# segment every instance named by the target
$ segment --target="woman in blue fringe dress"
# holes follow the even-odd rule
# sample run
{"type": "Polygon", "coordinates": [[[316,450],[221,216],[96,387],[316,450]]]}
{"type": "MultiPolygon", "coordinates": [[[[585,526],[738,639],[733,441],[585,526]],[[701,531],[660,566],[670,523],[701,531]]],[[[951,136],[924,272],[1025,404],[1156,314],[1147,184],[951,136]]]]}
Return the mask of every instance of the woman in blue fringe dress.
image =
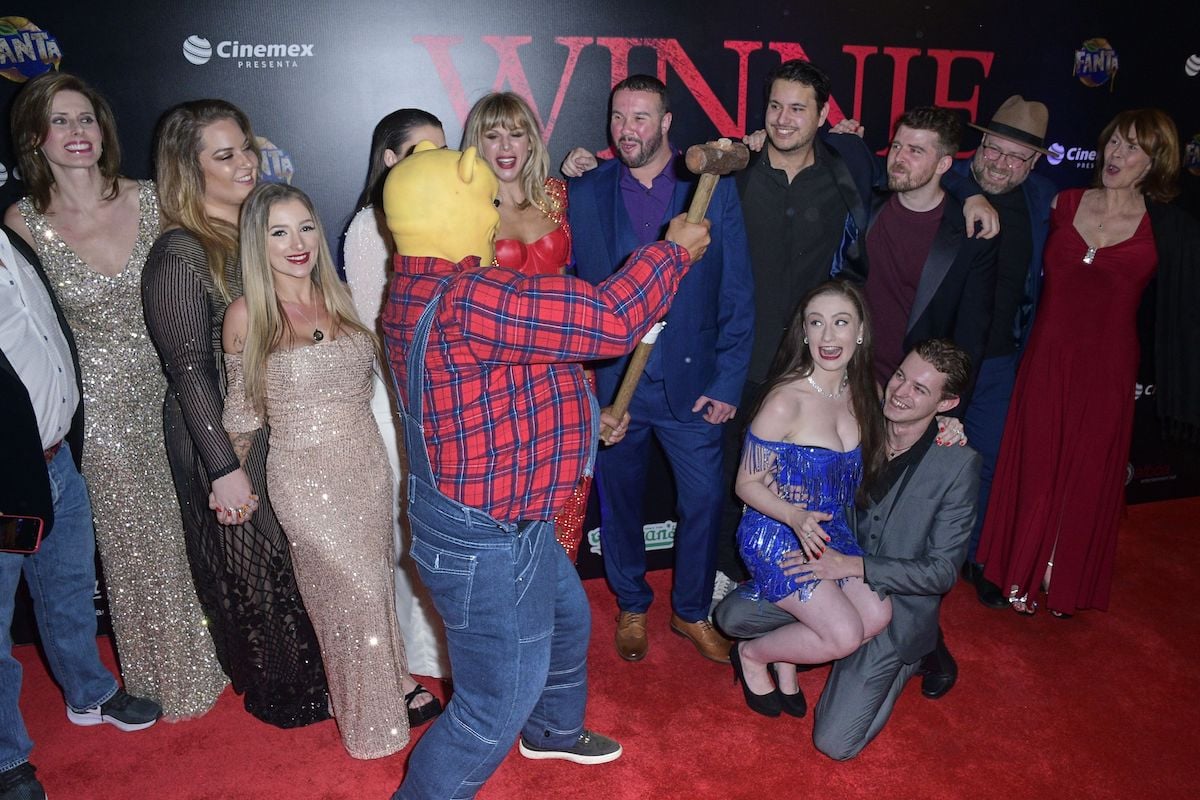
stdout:
{"type": "Polygon", "coordinates": [[[862,485],[868,485],[884,461],[883,417],[873,376],[869,321],[860,289],[842,281],[829,281],[815,288],[802,301],[778,353],[768,385],[747,434],[735,488],[747,506],[737,533],[740,553],[753,577],[739,591],[789,611],[798,621],[735,647],[731,658],[751,709],[770,715],[767,697],[782,692],[784,710],[788,710],[788,696],[798,695],[794,665],[823,663],[846,656],[888,625],[891,615],[890,599],[880,599],[860,578],[821,582],[785,574],[780,563],[785,553],[802,550],[808,559],[820,558],[826,547],[846,555],[863,555],[845,517],[862,485]],[[805,522],[813,511],[829,517],[819,527],[805,522]],[[767,670],[775,673],[775,687],[767,670]]]}

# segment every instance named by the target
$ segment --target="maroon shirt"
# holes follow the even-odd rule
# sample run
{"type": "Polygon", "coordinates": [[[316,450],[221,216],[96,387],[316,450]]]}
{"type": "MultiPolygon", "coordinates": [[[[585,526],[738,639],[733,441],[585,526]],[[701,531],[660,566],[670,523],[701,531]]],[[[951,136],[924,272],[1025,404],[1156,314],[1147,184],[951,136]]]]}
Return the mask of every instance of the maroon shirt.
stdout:
{"type": "Polygon", "coordinates": [[[892,194],[867,233],[866,243],[869,268],[864,291],[871,319],[876,379],[884,387],[905,357],[904,341],[915,296],[924,266],[943,216],[945,198],[932,210],[924,212],[911,211],[901,204],[897,195],[892,194]]]}

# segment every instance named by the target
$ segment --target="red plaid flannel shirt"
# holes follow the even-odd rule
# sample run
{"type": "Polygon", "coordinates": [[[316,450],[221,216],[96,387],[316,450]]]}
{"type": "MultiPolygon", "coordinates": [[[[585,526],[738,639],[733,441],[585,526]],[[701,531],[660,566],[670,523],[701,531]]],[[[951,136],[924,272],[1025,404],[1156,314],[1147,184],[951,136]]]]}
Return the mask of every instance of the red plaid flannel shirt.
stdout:
{"type": "Polygon", "coordinates": [[[674,243],[657,242],[637,250],[618,273],[596,286],[570,276],[551,275],[531,276],[499,267],[481,268],[477,256],[456,264],[434,258],[396,256],[396,274],[381,318],[389,360],[406,405],[406,356],[420,315],[434,295],[443,292],[433,323],[425,359],[424,415],[426,444],[439,491],[462,504],[485,511],[500,521],[549,519],[562,508],[584,470],[591,443],[590,391],[579,362],[622,355],[630,351],[652,324],[665,316],[679,282],[691,264],[686,251],[674,243]]]}

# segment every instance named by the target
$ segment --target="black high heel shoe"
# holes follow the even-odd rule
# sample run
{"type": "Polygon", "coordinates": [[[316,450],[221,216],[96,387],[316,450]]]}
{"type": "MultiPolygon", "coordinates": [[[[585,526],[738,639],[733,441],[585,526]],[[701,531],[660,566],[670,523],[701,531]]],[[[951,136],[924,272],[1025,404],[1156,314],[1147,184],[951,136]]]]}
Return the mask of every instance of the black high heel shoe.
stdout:
{"type": "Polygon", "coordinates": [[[797,718],[805,717],[807,710],[807,703],[804,693],[797,684],[797,691],[794,695],[783,692],[779,685],[779,679],[775,664],[770,662],[768,668],[776,684],[776,690],[779,694],[782,712],[797,718]]]}
{"type": "Polygon", "coordinates": [[[752,692],[746,683],[741,661],[738,643],[734,643],[730,650],[730,660],[733,670],[735,683],[740,683],[747,706],[753,711],[761,715],[769,717],[778,717],[782,710],[782,703],[778,687],[770,692],[762,695],[752,692]]]}

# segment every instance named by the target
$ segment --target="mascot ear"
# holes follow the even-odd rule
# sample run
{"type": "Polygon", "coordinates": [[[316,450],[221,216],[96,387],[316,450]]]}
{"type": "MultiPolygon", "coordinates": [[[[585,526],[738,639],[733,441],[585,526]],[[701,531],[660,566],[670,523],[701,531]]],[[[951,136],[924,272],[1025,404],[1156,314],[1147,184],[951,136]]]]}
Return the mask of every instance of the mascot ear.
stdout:
{"type": "Polygon", "coordinates": [[[476,147],[472,146],[465,150],[460,158],[458,168],[458,173],[459,177],[464,184],[470,185],[472,182],[477,162],[477,151],[476,147]]]}
{"type": "Polygon", "coordinates": [[[440,149],[432,142],[428,140],[422,140],[414,146],[412,152],[415,153],[431,150],[440,149]]]}

